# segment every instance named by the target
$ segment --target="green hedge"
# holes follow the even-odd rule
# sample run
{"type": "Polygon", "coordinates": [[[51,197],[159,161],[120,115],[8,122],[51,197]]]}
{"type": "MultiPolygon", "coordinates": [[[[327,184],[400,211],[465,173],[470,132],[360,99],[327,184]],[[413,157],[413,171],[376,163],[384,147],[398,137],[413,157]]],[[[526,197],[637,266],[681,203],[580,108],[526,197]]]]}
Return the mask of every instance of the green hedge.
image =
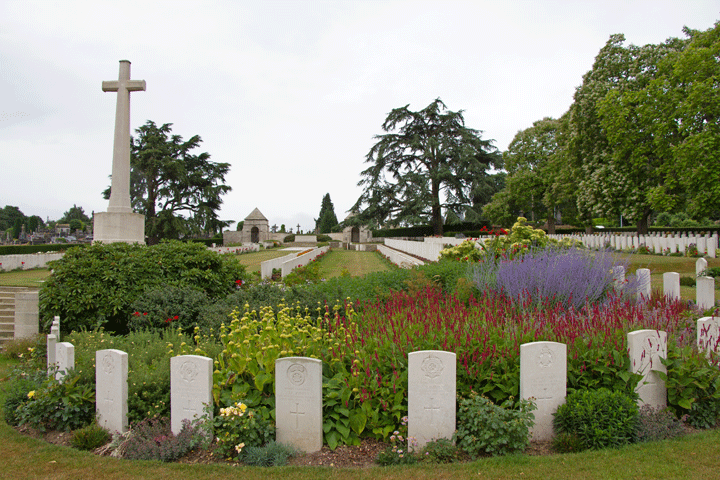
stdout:
{"type": "MultiPolygon", "coordinates": [[[[422,237],[435,235],[432,225],[419,225],[421,226],[405,227],[401,228],[373,230],[372,234],[374,238],[387,237],[422,237]]],[[[491,226],[489,222],[473,223],[475,222],[462,222],[457,224],[443,225],[444,233],[447,235],[458,233],[463,233],[468,236],[465,232],[479,231],[484,227],[490,230],[491,226]]]]}

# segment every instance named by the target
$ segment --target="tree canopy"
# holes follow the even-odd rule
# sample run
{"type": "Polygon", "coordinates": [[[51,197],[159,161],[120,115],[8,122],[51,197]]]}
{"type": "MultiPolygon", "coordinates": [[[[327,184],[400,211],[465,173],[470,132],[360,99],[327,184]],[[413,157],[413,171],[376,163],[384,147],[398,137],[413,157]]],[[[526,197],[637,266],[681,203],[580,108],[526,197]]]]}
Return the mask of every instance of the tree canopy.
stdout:
{"type": "Polygon", "coordinates": [[[465,126],[462,110],[453,112],[438,98],[425,108],[417,112],[409,110],[409,105],[391,110],[382,126],[383,131],[388,133],[375,136],[377,142],[366,156],[366,162],[372,165],[361,173],[362,178],[358,185],[364,187],[363,192],[351,210],[360,212],[359,217],[366,221],[373,221],[380,225],[387,224],[415,224],[427,222],[432,223],[435,234],[443,234],[443,209],[462,214],[472,203],[472,194],[476,186],[487,173],[488,167],[501,165],[501,158],[490,140],[482,140],[480,131],[465,126]]]}
{"type": "MultiPolygon", "coordinates": [[[[215,233],[232,222],[219,220],[217,213],[222,203],[221,196],[232,189],[224,183],[225,176],[229,170],[230,164],[212,162],[208,153],[192,154],[202,141],[197,134],[185,142],[180,135],[171,135],[171,123],[158,126],[151,120],[136,130],[137,135],[133,137],[131,148],[131,202],[135,211],[145,215],[146,236],[149,244],[155,244],[161,239],[176,239],[186,235],[201,233],[215,233]]],[[[107,199],[111,190],[107,189],[104,194],[107,199]]]]}
{"type": "Polygon", "coordinates": [[[321,207],[318,217],[315,221],[317,231],[322,234],[329,233],[339,224],[334,210],[334,206],[330,198],[330,194],[326,193],[322,200],[321,207]]]}

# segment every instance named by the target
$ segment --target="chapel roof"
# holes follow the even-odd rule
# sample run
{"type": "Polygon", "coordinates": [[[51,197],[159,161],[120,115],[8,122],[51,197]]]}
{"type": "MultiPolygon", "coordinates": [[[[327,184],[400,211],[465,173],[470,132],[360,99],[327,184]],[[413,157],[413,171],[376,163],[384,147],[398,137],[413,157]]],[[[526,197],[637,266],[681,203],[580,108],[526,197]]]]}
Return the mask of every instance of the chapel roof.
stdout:
{"type": "Polygon", "coordinates": [[[260,220],[267,221],[267,218],[260,212],[258,208],[256,208],[245,218],[246,222],[248,220],[253,220],[257,221],[260,220]]]}

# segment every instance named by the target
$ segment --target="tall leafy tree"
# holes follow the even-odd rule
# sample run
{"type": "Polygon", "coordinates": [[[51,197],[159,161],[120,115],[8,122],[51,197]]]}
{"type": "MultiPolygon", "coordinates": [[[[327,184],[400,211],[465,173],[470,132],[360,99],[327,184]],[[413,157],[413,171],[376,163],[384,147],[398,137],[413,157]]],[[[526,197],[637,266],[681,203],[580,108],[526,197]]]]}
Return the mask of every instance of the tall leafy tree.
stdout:
{"type": "MultiPolygon", "coordinates": [[[[153,121],[149,121],[137,129],[132,141],[131,150],[131,202],[135,211],[145,215],[146,236],[149,244],[157,243],[161,238],[174,239],[193,233],[198,229],[205,231],[221,228],[217,213],[222,203],[221,196],[232,189],[223,183],[225,176],[229,170],[230,164],[212,162],[208,153],[193,154],[193,150],[199,146],[202,140],[197,134],[185,142],[180,135],[171,135],[171,124],[156,125],[153,121]]],[[[104,195],[109,199],[109,188],[104,195]]]]}
{"type": "Polygon", "coordinates": [[[5,231],[14,227],[18,218],[21,222],[21,226],[25,222],[27,217],[25,215],[18,207],[14,206],[6,205],[0,212],[0,231],[5,231]]]}
{"type": "Polygon", "coordinates": [[[72,220],[78,220],[84,223],[88,223],[92,220],[85,214],[83,207],[78,207],[75,203],[68,211],[66,211],[61,219],[58,220],[58,223],[68,223],[72,220]]]}
{"type": "Polygon", "coordinates": [[[366,162],[372,165],[361,173],[362,178],[358,184],[365,189],[352,209],[360,212],[361,218],[383,224],[387,222],[403,224],[412,224],[429,221],[433,226],[434,233],[440,235],[443,231],[443,208],[462,213],[471,203],[471,196],[474,179],[487,174],[486,169],[500,161],[492,140],[482,140],[480,131],[466,127],[462,111],[453,112],[438,98],[425,108],[416,112],[409,110],[409,105],[391,110],[382,126],[383,131],[387,133],[376,136],[377,141],[366,157],[366,162]]]}
{"type": "Polygon", "coordinates": [[[645,89],[659,74],[658,66],[663,59],[681,50],[685,42],[673,38],[660,45],[624,46],[625,37],[619,34],[611,36],[596,58],[592,69],[583,78],[583,83],[577,90],[570,111],[571,139],[569,146],[571,159],[577,172],[581,172],[578,193],[578,206],[588,223],[592,215],[621,216],[637,224],[638,233],[646,233],[650,215],[656,207],[657,188],[667,182],[668,164],[673,159],[656,146],[652,132],[647,126],[648,119],[637,107],[645,89]]]}
{"type": "Polygon", "coordinates": [[[330,233],[334,227],[336,227],[339,223],[334,210],[334,206],[331,200],[329,193],[326,193],[322,200],[321,207],[318,218],[315,219],[316,227],[319,233],[330,233]]]}

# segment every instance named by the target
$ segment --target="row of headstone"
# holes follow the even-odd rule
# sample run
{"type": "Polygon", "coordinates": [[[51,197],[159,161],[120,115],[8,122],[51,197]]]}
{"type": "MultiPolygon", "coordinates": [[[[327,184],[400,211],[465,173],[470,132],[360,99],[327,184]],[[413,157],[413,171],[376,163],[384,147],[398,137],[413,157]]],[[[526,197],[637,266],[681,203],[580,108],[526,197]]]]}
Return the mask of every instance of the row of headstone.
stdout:
{"type": "MultiPolygon", "coordinates": [[[[714,308],[715,304],[715,278],[699,275],[707,269],[707,261],[703,258],[699,258],[696,263],[696,304],[702,311],[714,308]]],[[[638,301],[646,301],[650,299],[652,294],[651,281],[651,273],[649,269],[642,268],[636,270],[637,292],[637,297],[638,301]]],[[[670,299],[677,300],[681,299],[680,290],[680,275],[675,272],[667,272],[663,274],[663,294],[670,299]]],[[[617,266],[613,268],[613,281],[616,289],[621,289],[625,281],[625,268],[621,266],[617,266]]]]}
{"type": "MultiPolygon", "coordinates": [[[[408,355],[408,436],[414,439],[409,447],[419,449],[432,440],[452,438],[456,424],[456,355],[451,352],[430,350],[413,352],[408,355]]],[[[312,452],[321,450],[323,442],[322,395],[322,361],[301,356],[277,359],[275,367],[276,415],[276,441],[293,446],[301,451],[312,452]]],[[[565,402],[567,371],[567,346],[563,343],[540,341],[520,345],[520,396],[524,399],[533,399],[537,406],[531,438],[536,441],[552,439],[553,434],[552,421],[554,412],[565,402]]],[[[212,403],[212,359],[203,356],[185,355],[171,358],[171,422],[173,434],[179,433],[185,421],[202,417],[205,406],[212,403]]],[[[99,424],[112,431],[127,431],[128,356],[125,352],[109,349],[96,352],[96,408],[99,424]]],[[[631,371],[643,375],[637,387],[639,403],[665,408],[667,395],[665,384],[654,371],[667,372],[660,359],[667,357],[667,333],[655,330],[640,330],[628,333],[628,349],[631,361],[631,371]]],[[[697,343],[700,351],[717,352],[720,339],[720,317],[704,317],[697,322],[697,343]]]]}
{"type": "Polygon", "coordinates": [[[647,247],[651,252],[659,254],[664,252],[675,253],[683,253],[689,245],[695,244],[701,255],[707,254],[710,258],[716,258],[718,243],[718,233],[699,235],[689,235],[685,232],[680,234],[669,232],[646,234],[640,235],[628,233],[624,234],[605,233],[585,234],[566,234],[548,235],[552,238],[559,239],[569,238],[580,241],[588,248],[601,249],[609,245],[613,249],[618,250],[637,249],[641,246],[647,247]]]}
{"type": "Polygon", "coordinates": [[[51,333],[46,337],[47,357],[47,366],[48,372],[55,372],[55,378],[60,381],[64,378],[69,370],[74,369],[74,346],[68,342],[60,342],[60,318],[55,316],[51,326],[51,333]]]}

